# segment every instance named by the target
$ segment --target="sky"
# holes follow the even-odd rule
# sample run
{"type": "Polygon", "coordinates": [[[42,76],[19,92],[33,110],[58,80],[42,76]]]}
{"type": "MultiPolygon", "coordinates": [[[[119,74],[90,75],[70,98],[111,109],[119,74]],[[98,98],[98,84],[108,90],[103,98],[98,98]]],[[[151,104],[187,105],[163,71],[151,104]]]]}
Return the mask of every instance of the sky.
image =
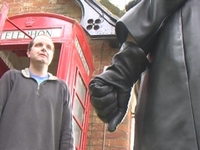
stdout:
{"type": "Polygon", "coordinates": [[[120,9],[123,10],[125,5],[130,1],[132,0],[108,0],[115,5],[120,9]]]}

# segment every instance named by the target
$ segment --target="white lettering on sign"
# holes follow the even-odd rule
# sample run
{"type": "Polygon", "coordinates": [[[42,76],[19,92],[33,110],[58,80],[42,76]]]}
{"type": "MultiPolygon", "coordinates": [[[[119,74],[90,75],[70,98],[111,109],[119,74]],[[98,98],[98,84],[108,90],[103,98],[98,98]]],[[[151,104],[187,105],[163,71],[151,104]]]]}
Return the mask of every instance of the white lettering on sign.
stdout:
{"type": "Polygon", "coordinates": [[[79,42],[77,38],[75,40],[75,44],[80,57],[86,71],[89,76],[89,67],[86,60],[81,47],[79,42]]]}
{"type": "MultiPolygon", "coordinates": [[[[62,32],[62,28],[55,28],[51,29],[46,29],[30,30],[24,30],[27,34],[33,38],[39,35],[40,35],[44,34],[54,38],[57,37],[61,37],[62,32]]],[[[18,30],[16,31],[3,31],[2,34],[1,39],[4,40],[19,39],[25,39],[30,37],[27,36],[22,32],[18,30]]]]}

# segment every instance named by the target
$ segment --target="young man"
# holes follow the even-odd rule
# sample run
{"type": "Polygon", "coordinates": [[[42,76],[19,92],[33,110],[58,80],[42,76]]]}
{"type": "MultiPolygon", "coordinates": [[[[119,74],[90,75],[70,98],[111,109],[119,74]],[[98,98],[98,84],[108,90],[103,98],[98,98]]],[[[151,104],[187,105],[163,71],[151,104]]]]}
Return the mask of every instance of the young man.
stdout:
{"type": "Polygon", "coordinates": [[[74,144],[72,120],[72,114],[70,96],[67,86],[64,81],[60,80],[48,72],[48,68],[53,58],[54,52],[54,45],[51,39],[43,34],[33,39],[28,46],[27,55],[30,59],[30,67],[20,71],[16,70],[11,70],[5,73],[0,80],[0,150],[74,150],[74,144]]]}

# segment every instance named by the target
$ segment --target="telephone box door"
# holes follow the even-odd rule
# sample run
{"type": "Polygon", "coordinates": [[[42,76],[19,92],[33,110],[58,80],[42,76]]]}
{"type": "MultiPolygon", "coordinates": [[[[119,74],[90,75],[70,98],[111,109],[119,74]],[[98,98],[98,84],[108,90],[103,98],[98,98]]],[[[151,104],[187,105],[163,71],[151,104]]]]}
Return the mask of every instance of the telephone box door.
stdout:
{"type": "Polygon", "coordinates": [[[27,46],[30,41],[30,37],[34,38],[36,36],[41,34],[45,34],[51,37],[55,45],[55,52],[54,57],[52,63],[49,67],[49,72],[50,72],[66,82],[69,88],[72,100],[73,119],[74,123],[75,138],[76,150],[86,150],[87,135],[90,105],[89,100],[88,84],[92,76],[93,70],[92,55],[87,40],[86,36],[84,31],[80,25],[77,21],[72,19],[65,16],[49,13],[30,13],[28,14],[23,14],[15,16],[9,17],[9,21],[6,21],[3,30],[0,34],[1,36],[0,43],[0,57],[2,61],[0,61],[1,68],[0,69],[3,73],[9,69],[22,69],[28,67],[29,61],[26,55],[27,46]],[[22,30],[17,30],[13,25],[14,24],[22,30]],[[2,69],[2,65],[3,63],[6,69],[2,69]],[[12,21],[12,24],[9,22],[12,21]]]}

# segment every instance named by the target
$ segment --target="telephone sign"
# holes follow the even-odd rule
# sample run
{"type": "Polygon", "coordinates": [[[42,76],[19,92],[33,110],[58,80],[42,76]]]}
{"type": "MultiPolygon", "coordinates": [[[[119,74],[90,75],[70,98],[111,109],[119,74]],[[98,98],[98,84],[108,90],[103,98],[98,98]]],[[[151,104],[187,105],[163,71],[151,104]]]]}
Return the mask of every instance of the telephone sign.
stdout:
{"type": "MultiPolygon", "coordinates": [[[[29,30],[24,30],[28,35],[34,38],[35,37],[39,35],[44,34],[49,36],[53,38],[57,37],[61,37],[62,29],[63,28],[52,28],[50,29],[45,29],[29,30]]],[[[20,39],[28,38],[29,40],[29,37],[27,36],[22,32],[18,30],[14,30],[16,31],[3,31],[1,37],[2,40],[20,39]]]]}

